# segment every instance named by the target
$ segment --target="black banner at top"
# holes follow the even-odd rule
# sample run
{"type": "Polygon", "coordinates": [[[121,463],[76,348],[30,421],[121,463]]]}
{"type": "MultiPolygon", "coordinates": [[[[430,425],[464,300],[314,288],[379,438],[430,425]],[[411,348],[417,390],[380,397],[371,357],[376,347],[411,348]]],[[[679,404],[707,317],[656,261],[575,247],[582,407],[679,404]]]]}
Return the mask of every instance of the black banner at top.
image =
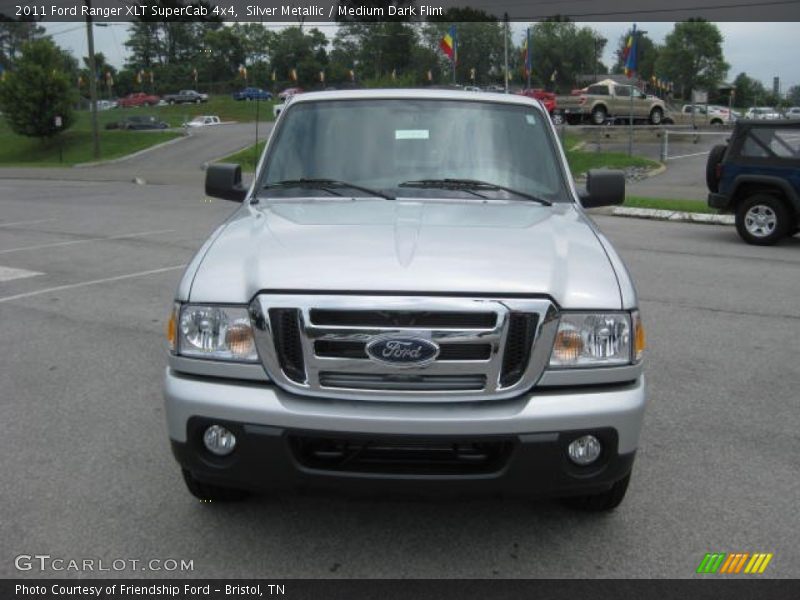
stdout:
{"type": "Polygon", "coordinates": [[[489,20],[537,21],[555,18],[565,18],[575,21],[681,21],[700,17],[712,21],[752,21],[773,22],[800,21],[800,0],[675,0],[669,3],[662,0],[324,0],[16,0],[0,0],[0,15],[4,20],[83,21],[89,17],[99,23],[138,20],[167,21],[212,21],[282,23],[314,23],[344,21],[373,21],[446,19],[454,21],[489,20]]]}

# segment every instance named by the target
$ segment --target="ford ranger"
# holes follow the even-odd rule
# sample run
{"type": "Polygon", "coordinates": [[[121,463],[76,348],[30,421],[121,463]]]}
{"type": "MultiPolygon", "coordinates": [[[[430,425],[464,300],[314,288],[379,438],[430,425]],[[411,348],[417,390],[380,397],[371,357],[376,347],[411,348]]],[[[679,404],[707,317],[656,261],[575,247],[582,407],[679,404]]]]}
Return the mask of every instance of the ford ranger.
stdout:
{"type": "Polygon", "coordinates": [[[240,499],[248,492],[320,486],[380,486],[407,491],[492,491],[564,498],[579,509],[608,510],[622,502],[630,478],[645,407],[644,336],[635,289],[621,259],[583,209],[623,202],[625,177],[618,171],[590,171],[585,190],[577,191],[552,123],[539,101],[521,96],[438,90],[367,90],[297,95],[279,116],[250,185],[244,186],[239,165],[213,164],[206,171],[206,195],[242,203],[202,246],[180,280],[167,329],[169,355],[164,387],[169,437],[189,491],[203,501],[240,499]]]}

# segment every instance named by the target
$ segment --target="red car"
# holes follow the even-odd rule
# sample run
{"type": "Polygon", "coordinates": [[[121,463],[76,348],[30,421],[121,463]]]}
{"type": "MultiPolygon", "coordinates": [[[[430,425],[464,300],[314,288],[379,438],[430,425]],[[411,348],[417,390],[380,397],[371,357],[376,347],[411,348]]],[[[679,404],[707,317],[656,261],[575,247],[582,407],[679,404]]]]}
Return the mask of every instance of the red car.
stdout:
{"type": "Polygon", "coordinates": [[[160,97],[153,95],[149,95],[142,92],[130,94],[127,96],[118,100],[118,106],[123,107],[154,106],[160,102],[160,97]]]}
{"type": "Polygon", "coordinates": [[[556,108],[556,96],[554,93],[545,91],[540,89],[525,89],[519,94],[536,99],[542,102],[542,103],[550,115],[556,108]]]}

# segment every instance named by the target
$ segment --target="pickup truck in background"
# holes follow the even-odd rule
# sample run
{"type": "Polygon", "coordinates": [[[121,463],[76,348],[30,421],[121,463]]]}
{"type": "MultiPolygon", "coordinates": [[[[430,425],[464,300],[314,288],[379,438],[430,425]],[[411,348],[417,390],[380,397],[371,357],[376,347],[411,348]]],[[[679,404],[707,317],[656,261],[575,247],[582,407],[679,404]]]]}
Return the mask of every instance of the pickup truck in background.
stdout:
{"type": "Polygon", "coordinates": [[[591,85],[577,94],[556,97],[559,109],[568,123],[577,124],[586,121],[596,125],[600,125],[629,118],[632,105],[634,122],[647,122],[654,125],[660,125],[667,111],[665,103],[657,97],[646,94],[634,86],[617,83],[609,79],[591,85]]]}
{"type": "Polygon", "coordinates": [[[182,90],[175,94],[168,94],[163,96],[164,101],[170,104],[192,103],[199,104],[208,101],[208,94],[200,93],[194,90],[182,90]]]}

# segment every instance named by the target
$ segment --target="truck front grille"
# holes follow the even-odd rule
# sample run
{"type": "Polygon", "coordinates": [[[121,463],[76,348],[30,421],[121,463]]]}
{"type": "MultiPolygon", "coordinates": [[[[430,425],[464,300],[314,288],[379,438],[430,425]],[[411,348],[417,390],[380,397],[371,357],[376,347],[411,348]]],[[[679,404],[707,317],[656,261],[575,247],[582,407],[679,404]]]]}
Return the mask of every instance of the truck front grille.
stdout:
{"type": "Polygon", "coordinates": [[[555,307],[546,299],[467,298],[382,296],[261,294],[251,304],[257,347],[267,372],[274,382],[288,391],[314,396],[352,400],[414,401],[485,400],[512,397],[532,387],[543,371],[555,333],[555,307]],[[373,359],[367,354],[368,343],[394,338],[418,338],[438,348],[438,354],[410,364],[373,359]]]}

